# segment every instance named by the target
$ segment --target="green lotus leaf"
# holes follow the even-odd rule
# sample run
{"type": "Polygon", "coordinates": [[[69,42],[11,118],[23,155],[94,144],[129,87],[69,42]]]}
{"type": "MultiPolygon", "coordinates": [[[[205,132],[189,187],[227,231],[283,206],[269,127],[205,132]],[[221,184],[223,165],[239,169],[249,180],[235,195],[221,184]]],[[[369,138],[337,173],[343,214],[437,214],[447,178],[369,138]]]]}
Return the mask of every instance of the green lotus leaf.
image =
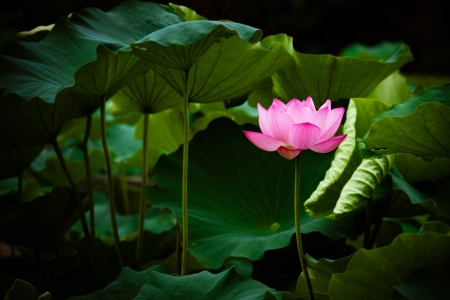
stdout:
{"type": "MultiPolygon", "coordinates": [[[[79,217],[77,202],[73,189],[65,187],[54,187],[51,193],[40,197],[32,201],[27,202],[16,209],[15,213],[13,223],[11,228],[3,228],[2,233],[5,239],[10,239],[15,244],[39,250],[51,250],[57,247],[57,243],[62,236],[66,233],[79,217]]],[[[88,209],[86,204],[83,209],[88,209]]]]}
{"type": "MultiPolygon", "coordinates": [[[[339,273],[343,273],[352,257],[353,255],[336,260],[325,259],[323,258],[317,261],[312,257],[310,255],[306,255],[306,260],[308,271],[313,289],[314,294],[314,298],[318,300],[326,300],[330,299],[328,291],[329,284],[331,279],[333,275],[339,273]]],[[[305,277],[303,271],[298,279],[296,287],[295,296],[300,297],[307,299],[308,295],[307,288],[305,282],[305,277]]]]}
{"type": "MultiPolygon", "coordinates": [[[[284,159],[276,153],[268,153],[257,148],[248,141],[242,133],[243,129],[258,131],[257,127],[248,124],[240,126],[225,117],[211,122],[207,130],[197,133],[190,143],[190,154],[189,161],[190,167],[188,196],[189,202],[189,250],[203,265],[218,270],[227,257],[245,257],[251,260],[260,259],[266,250],[281,248],[288,245],[295,231],[294,227],[293,196],[294,166],[292,162],[284,159]]],[[[147,195],[148,201],[155,206],[170,208],[181,224],[181,204],[179,200],[181,189],[182,147],[168,156],[162,156],[154,169],[156,186],[148,188],[147,195]]],[[[352,216],[335,221],[327,219],[313,219],[305,211],[301,211],[302,233],[318,231],[333,239],[338,239],[346,236],[356,238],[361,232],[361,226],[352,226],[361,222],[365,210],[357,209],[352,216]]],[[[305,150],[301,155],[301,201],[305,201],[323,178],[333,158],[333,153],[321,154],[305,150]]]]}
{"type": "Polygon", "coordinates": [[[389,171],[393,181],[393,187],[396,192],[394,193],[392,202],[389,209],[386,213],[386,216],[400,218],[428,214],[435,219],[450,225],[450,207],[448,203],[448,195],[450,192],[450,178],[446,177],[436,181],[428,182],[423,182],[412,184],[407,181],[395,166],[389,171]]]}
{"type": "MultiPolygon", "coordinates": [[[[381,62],[373,59],[365,59],[349,57],[337,57],[330,55],[318,55],[298,53],[293,48],[289,51],[296,61],[296,65],[284,68],[273,75],[274,85],[274,90],[283,100],[287,101],[293,98],[304,99],[308,96],[312,97],[315,103],[316,107],[320,106],[328,99],[335,101],[341,98],[352,98],[367,97],[372,90],[384,79],[390,74],[395,71],[408,62],[413,60],[409,47],[406,45],[402,45],[386,60],[381,62]]],[[[264,106],[268,106],[267,103],[260,103],[264,106]]],[[[272,101],[272,98],[265,101],[272,101]]]]}
{"type": "MultiPolygon", "coordinates": [[[[243,98],[245,100],[252,90],[264,88],[271,85],[270,76],[279,69],[295,62],[285,48],[290,46],[287,42],[284,35],[268,36],[263,40],[253,45],[242,41],[239,37],[235,36],[220,39],[220,43],[214,43],[203,57],[189,70],[189,101],[203,103],[223,101],[243,98]]],[[[184,72],[166,67],[151,65],[153,69],[167,80],[181,96],[183,94],[184,80],[184,72]]]]}
{"type": "Polygon", "coordinates": [[[1,98],[0,102],[3,107],[0,111],[0,148],[43,145],[47,143],[51,143],[55,140],[69,115],[72,107],[72,102],[65,99],[59,99],[53,104],[45,102],[39,98],[35,97],[29,101],[25,101],[15,94],[8,97],[1,98]]]}
{"type": "Polygon", "coordinates": [[[181,17],[185,20],[188,21],[203,20],[207,20],[206,18],[198,14],[194,11],[187,7],[171,3],[166,7],[169,9],[173,10],[177,15],[181,17]]]}
{"type": "Polygon", "coordinates": [[[447,283],[450,279],[450,275],[443,276],[438,274],[435,274],[431,268],[425,267],[417,270],[411,273],[402,284],[396,286],[393,294],[390,299],[395,300],[403,300],[426,299],[441,299],[443,295],[450,295],[450,289],[447,283]]]}
{"type": "MultiPolygon", "coordinates": [[[[111,152],[111,156],[115,162],[119,163],[122,161],[126,161],[134,156],[138,150],[142,148],[142,144],[139,140],[135,139],[133,135],[135,131],[135,126],[124,124],[115,124],[107,128],[106,133],[109,146],[111,152]]],[[[101,141],[97,141],[100,147],[101,141]]]]}
{"type": "MultiPolygon", "coordinates": [[[[161,155],[164,154],[169,154],[175,151],[183,142],[183,117],[182,112],[178,109],[168,109],[159,113],[149,115],[148,149],[147,156],[149,171],[153,168],[161,155]]],[[[138,150],[131,158],[127,160],[127,164],[138,167],[142,166],[142,150],[138,150]]],[[[134,138],[139,141],[142,149],[143,125],[143,118],[137,124],[134,133],[134,138]]],[[[190,139],[194,135],[195,131],[191,126],[190,133],[190,139]]]]}
{"type": "Polygon", "coordinates": [[[395,156],[389,155],[382,158],[362,161],[345,185],[342,190],[336,205],[333,210],[333,214],[330,218],[337,218],[341,215],[350,211],[366,203],[367,200],[371,198],[376,189],[381,183],[388,173],[393,164],[395,156]]]}
{"type": "MultiPolygon", "coordinates": [[[[100,238],[113,238],[110,214],[110,208],[107,196],[99,192],[94,191],[96,233],[100,238]]],[[[172,211],[162,211],[157,208],[151,208],[146,211],[144,223],[144,229],[154,234],[158,234],[169,231],[174,227],[174,219],[172,211]]],[[[128,215],[116,214],[119,235],[122,239],[126,239],[127,237],[136,233],[138,229],[138,214],[128,215]]],[[[80,231],[82,230],[81,223],[78,221],[71,229],[80,231]]],[[[86,218],[89,219],[89,212],[87,212],[86,218]]]]}
{"type": "Polygon", "coordinates": [[[398,103],[402,103],[409,99],[412,95],[410,90],[410,86],[407,82],[406,78],[400,74],[399,69],[387,77],[376,86],[370,93],[366,98],[377,99],[384,102],[389,105],[397,104],[398,103]]]}
{"type": "Polygon", "coordinates": [[[384,61],[392,56],[392,54],[396,52],[402,45],[400,42],[389,42],[385,41],[373,46],[367,46],[363,44],[357,43],[350,44],[341,51],[340,56],[347,57],[353,57],[365,59],[369,59],[381,61],[384,61]]]}
{"type": "Polygon", "coordinates": [[[371,120],[379,113],[388,109],[387,105],[381,101],[370,99],[351,99],[346,114],[346,121],[343,127],[343,131],[347,136],[335,152],[335,157],[323,180],[319,184],[316,189],[310,197],[305,203],[305,208],[309,215],[314,217],[329,216],[333,218],[338,218],[356,208],[364,204],[367,199],[371,197],[378,185],[382,182],[393,162],[393,157],[390,156],[375,160],[363,161],[356,142],[356,136],[369,128],[371,120]]]}
{"type": "Polygon", "coordinates": [[[393,105],[389,110],[381,114],[374,119],[372,125],[365,135],[360,141],[369,149],[375,152],[383,154],[396,153],[408,153],[421,156],[429,156],[450,157],[450,137],[448,134],[450,118],[450,84],[445,84],[438,87],[427,89],[402,104],[393,105]]]}
{"type": "Polygon", "coordinates": [[[3,149],[0,150],[0,179],[2,179],[19,176],[33,161],[40,153],[44,147],[39,145],[37,146],[19,147],[15,147],[3,149]]]}
{"type": "Polygon", "coordinates": [[[72,28],[79,37],[87,40],[91,40],[103,45],[107,49],[115,53],[119,51],[127,52],[131,52],[130,43],[137,41],[151,33],[162,29],[168,26],[174,25],[185,21],[174,12],[158,4],[151,2],[146,2],[134,0],[125,1],[108,12],[105,12],[97,8],[85,8],[79,13],[74,13],[68,22],[68,26],[72,28]]]}
{"type": "Polygon", "coordinates": [[[243,104],[229,108],[226,107],[224,102],[216,102],[212,103],[206,103],[198,104],[199,108],[195,116],[194,126],[199,128],[206,129],[207,126],[196,124],[199,123],[203,123],[202,118],[211,119],[216,115],[227,117],[231,119],[240,125],[247,123],[250,123],[255,125],[259,125],[258,120],[258,110],[255,108],[248,105],[248,102],[244,102],[243,104]]]}
{"type": "Polygon", "coordinates": [[[164,269],[160,266],[154,266],[142,271],[135,271],[128,267],[124,267],[121,271],[119,277],[115,280],[109,284],[103,289],[87,295],[81,296],[73,296],[67,299],[74,300],[97,300],[106,299],[115,300],[130,299],[134,297],[138,293],[141,288],[146,282],[150,274],[154,272],[165,273],[164,269]]]}
{"type": "MultiPolygon", "coordinates": [[[[115,54],[101,45],[99,45],[96,50],[97,54],[96,60],[80,67],[75,74],[75,85],[71,88],[71,92],[83,95],[91,95],[103,97],[107,99],[111,98],[114,94],[132,78],[136,75],[144,73],[147,69],[143,64],[139,63],[140,59],[128,52],[119,52],[115,54]]],[[[92,101],[96,100],[95,96],[92,101]]]]}
{"type": "Polygon", "coordinates": [[[11,191],[16,190],[17,190],[18,186],[18,178],[16,177],[12,177],[14,178],[1,179],[0,182],[0,196],[2,196],[10,193],[11,191]]]}
{"type": "Polygon", "coordinates": [[[19,299],[26,300],[48,300],[52,298],[52,295],[48,292],[43,294],[36,289],[33,285],[25,281],[18,279],[16,279],[7,294],[5,295],[4,300],[15,300],[19,299]]]}
{"type": "Polygon", "coordinates": [[[199,273],[181,277],[155,272],[150,273],[149,277],[134,299],[138,300],[147,299],[218,299],[259,299],[263,300],[266,292],[269,291],[276,295],[276,299],[281,299],[281,294],[259,282],[243,275],[237,272],[233,267],[219,274],[212,274],[206,270],[199,273]]]}
{"type": "Polygon", "coordinates": [[[445,177],[450,176],[450,158],[440,157],[436,157],[431,161],[426,161],[412,154],[400,153],[396,155],[395,164],[398,169],[407,182],[411,183],[429,181],[436,181],[440,179],[445,177]]]}
{"type": "Polygon", "coordinates": [[[59,93],[75,84],[74,73],[82,66],[87,63],[95,60],[95,49],[99,44],[92,41],[79,39],[73,31],[67,27],[66,23],[67,19],[62,17],[56,24],[48,35],[41,41],[37,43],[23,42],[15,42],[11,43],[0,57],[0,64],[2,67],[0,73],[0,95],[8,98],[15,95],[27,101],[37,97],[41,98],[44,102],[53,103],[56,97],[59,93]]]}
{"type": "Polygon", "coordinates": [[[150,69],[147,73],[141,74],[134,77],[112,97],[112,102],[109,106],[110,113],[117,116],[126,113],[132,110],[144,114],[152,114],[157,113],[169,108],[177,107],[182,105],[182,97],[157,73],[150,69]]]}
{"type": "Polygon", "coordinates": [[[445,234],[449,233],[450,229],[449,225],[446,224],[438,221],[431,221],[433,222],[428,222],[424,224],[421,228],[418,233],[421,234],[429,231],[439,233],[445,234]]]}
{"type": "MultiPolygon", "coordinates": [[[[54,150],[52,149],[45,149],[31,164],[30,168],[37,172],[46,179],[50,181],[53,185],[70,186],[64,171],[54,150]]],[[[82,142],[75,138],[65,141],[67,142],[60,147],[63,154],[70,173],[75,183],[79,183],[86,179],[87,175],[86,174],[83,152],[79,146],[82,142]]],[[[94,173],[104,168],[105,162],[103,151],[98,146],[89,150],[91,171],[94,173]]]]}
{"type": "Polygon", "coordinates": [[[447,266],[450,256],[448,249],[450,248],[450,235],[429,231],[422,234],[401,234],[395,239],[391,245],[371,250],[361,249],[353,255],[345,271],[346,272],[334,274],[330,281],[329,288],[329,293],[332,299],[390,299],[396,285],[402,284],[412,272],[423,267],[429,267],[436,273],[441,273],[447,266]]]}
{"type": "Polygon", "coordinates": [[[148,62],[173,69],[184,71],[189,71],[209,50],[212,45],[224,38],[228,38],[234,36],[238,37],[240,41],[252,44],[256,43],[261,39],[262,33],[260,30],[246,25],[232,22],[211,21],[205,20],[200,20],[196,21],[182,22],[168,26],[157,31],[153,32],[136,42],[131,43],[132,53],[148,62]]]}
{"type": "MultiPolygon", "coordinates": [[[[72,108],[68,117],[69,119],[78,118],[82,118],[93,114],[100,106],[103,100],[103,97],[98,95],[83,95],[77,94],[72,91],[67,90],[62,93],[60,97],[66,98],[68,102],[69,101],[73,103],[72,108]]],[[[86,123],[85,119],[83,123],[86,123]]],[[[92,127],[91,130],[92,132],[92,127]]]]}

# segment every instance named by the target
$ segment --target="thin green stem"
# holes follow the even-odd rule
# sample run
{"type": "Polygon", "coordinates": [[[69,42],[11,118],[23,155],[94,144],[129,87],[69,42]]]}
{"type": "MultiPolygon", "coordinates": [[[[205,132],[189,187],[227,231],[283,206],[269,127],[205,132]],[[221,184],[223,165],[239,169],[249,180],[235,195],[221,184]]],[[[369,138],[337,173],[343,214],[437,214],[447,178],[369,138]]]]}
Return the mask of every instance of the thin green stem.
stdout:
{"type": "Polygon", "coordinates": [[[148,172],[147,150],[148,148],[148,132],[149,114],[144,114],[144,119],[143,142],[143,156],[142,175],[141,194],[139,212],[139,224],[138,228],[137,251],[137,261],[139,265],[142,263],[143,248],[144,238],[144,225],[146,206],[147,208],[146,201],[146,191],[148,172]]]}
{"type": "Polygon", "coordinates": [[[68,180],[70,185],[74,191],[76,197],[79,214],[84,234],[90,245],[90,241],[91,243],[90,235],[85,215],[83,208],[81,195],[80,194],[72,177],[65,161],[64,157],[58,144],[55,137],[52,143],[54,149],[65,174],[68,180]]]}
{"type": "Polygon", "coordinates": [[[21,172],[18,176],[18,188],[17,186],[18,195],[20,202],[20,204],[23,204],[24,200],[23,202],[23,172],[21,172]]]}
{"type": "Polygon", "coordinates": [[[105,103],[107,99],[103,98],[101,106],[101,129],[102,143],[105,157],[107,173],[109,193],[110,214],[113,234],[116,250],[119,260],[121,267],[125,266],[124,265],[123,259],[120,247],[120,241],[116,217],[116,211],[115,204],[114,191],[111,160],[107,143],[106,136],[106,120],[105,103]]]}
{"type": "Polygon", "coordinates": [[[91,262],[94,263],[95,259],[95,239],[96,235],[95,228],[95,214],[94,207],[93,190],[92,175],[90,165],[90,159],[88,149],[88,143],[90,135],[92,124],[92,115],[88,114],[86,118],[86,124],[84,137],[82,145],[82,149],[84,156],[85,167],[86,173],[88,193],[88,197],[90,210],[90,225],[91,243],[94,247],[91,247],[91,262]]]}
{"type": "Polygon", "coordinates": [[[180,250],[179,240],[180,238],[180,226],[178,222],[176,222],[176,239],[175,248],[176,262],[176,266],[177,274],[179,274],[181,273],[180,250]]]}
{"type": "Polygon", "coordinates": [[[371,237],[371,218],[372,200],[370,196],[367,200],[365,213],[366,219],[365,229],[364,236],[363,247],[366,249],[370,249],[371,237]]]}
{"type": "Polygon", "coordinates": [[[188,221],[187,200],[188,174],[188,153],[189,131],[189,115],[188,111],[189,99],[189,71],[185,71],[184,76],[183,106],[184,122],[183,126],[184,128],[183,151],[183,157],[182,180],[182,249],[182,259],[181,276],[187,275],[188,261],[188,221]]]}
{"type": "Polygon", "coordinates": [[[127,173],[126,166],[126,162],[121,160],[120,164],[120,168],[121,176],[120,181],[122,196],[122,201],[124,209],[126,215],[128,215],[132,214],[128,192],[127,173]]]}
{"type": "Polygon", "coordinates": [[[306,261],[303,251],[302,239],[301,239],[300,216],[300,203],[301,205],[300,198],[300,156],[298,155],[295,159],[295,175],[294,202],[295,222],[296,236],[298,252],[301,265],[302,271],[304,275],[306,285],[308,292],[309,299],[312,300],[314,299],[314,295],[309,275],[307,268],[306,261]]]}

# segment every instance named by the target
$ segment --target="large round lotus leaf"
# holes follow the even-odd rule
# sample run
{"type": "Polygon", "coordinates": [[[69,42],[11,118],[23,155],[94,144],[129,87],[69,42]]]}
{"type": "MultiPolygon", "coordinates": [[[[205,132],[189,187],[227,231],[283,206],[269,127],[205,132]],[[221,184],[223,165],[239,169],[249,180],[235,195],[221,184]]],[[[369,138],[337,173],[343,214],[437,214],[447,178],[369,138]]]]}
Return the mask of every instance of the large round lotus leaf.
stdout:
{"type": "MultiPolygon", "coordinates": [[[[55,151],[52,149],[46,149],[32,162],[30,167],[46,179],[50,181],[53,185],[70,186],[69,182],[57,156],[55,151]]],[[[84,155],[82,150],[78,145],[82,142],[77,139],[69,139],[65,144],[61,146],[61,150],[70,173],[75,183],[79,183],[87,178],[84,159],[84,155]]],[[[105,162],[104,153],[100,147],[89,149],[91,173],[95,173],[104,168],[105,162]]]]}
{"type": "Polygon", "coordinates": [[[281,293],[237,272],[233,267],[219,274],[212,274],[207,271],[203,271],[199,273],[187,276],[173,276],[157,272],[152,272],[134,299],[138,300],[151,299],[212,299],[221,300],[234,299],[263,300],[267,291],[272,292],[278,300],[281,300],[281,293]]]}
{"type": "Polygon", "coordinates": [[[5,296],[3,300],[13,300],[17,299],[28,300],[50,300],[53,296],[48,292],[42,293],[38,290],[31,284],[25,281],[18,279],[16,279],[10,289],[5,296]]]}
{"type": "MultiPolygon", "coordinates": [[[[244,98],[253,90],[272,86],[270,76],[278,70],[295,63],[286,48],[290,46],[284,35],[269,36],[254,45],[244,42],[238,37],[222,38],[219,43],[214,43],[203,57],[189,70],[189,101],[203,103],[222,101],[244,98]]],[[[170,84],[182,95],[184,86],[184,72],[168,67],[153,65],[152,68],[163,76],[166,80],[170,84]]]]}
{"type": "Polygon", "coordinates": [[[365,147],[374,152],[385,154],[394,153],[408,153],[423,156],[429,156],[450,157],[450,136],[449,132],[450,112],[450,84],[445,84],[437,87],[424,90],[404,103],[402,104],[393,105],[389,110],[379,115],[374,119],[370,128],[365,135],[360,141],[364,143],[365,147]]]}
{"type": "Polygon", "coordinates": [[[450,235],[440,233],[424,228],[424,234],[402,234],[397,237],[391,245],[371,250],[361,249],[353,255],[344,272],[333,275],[329,283],[328,290],[331,299],[390,299],[395,287],[403,283],[412,272],[423,267],[430,267],[435,274],[445,274],[450,256],[450,235]]]}
{"type": "Polygon", "coordinates": [[[144,114],[157,113],[169,108],[183,105],[182,104],[182,97],[157,73],[152,70],[150,70],[146,73],[134,76],[134,77],[112,97],[112,102],[109,106],[110,112],[114,115],[118,115],[127,113],[131,110],[139,112],[144,114]]]}
{"type": "Polygon", "coordinates": [[[207,20],[206,18],[198,14],[194,11],[187,7],[170,3],[166,7],[171,10],[172,10],[178,15],[187,21],[202,20],[207,20]]]}
{"type": "Polygon", "coordinates": [[[346,139],[340,144],[335,153],[335,157],[323,180],[318,185],[313,193],[305,204],[305,208],[310,215],[315,217],[330,216],[333,218],[338,218],[355,209],[362,206],[373,194],[376,189],[381,183],[392,165],[394,157],[388,156],[373,160],[363,160],[359,150],[357,146],[356,137],[358,133],[365,132],[370,126],[371,121],[381,112],[385,111],[388,107],[385,103],[372,99],[351,99],[346,114],[346,119],[343,129],[343,133],[347,134],[346,139]]]}
{"type": "MultiPolygon", "coordinates": [[[[112,239],[113,235],[111,223],[109,200],[108,200],[107,196],[99,192],[94,192],[95,214],[96,233],[98,237],[103,238],[107,237],[112,239]]],[[[167,210],[163,211],[157,208],[152,208],[147,210],[145,215],[144,226],[145,230],[155,234],[158,234],[169,231],[174,227],[174,220],[173,213],[167,210]]],[[[138,214],[126,215],[116,214],[119,236],[123,239],[127,238],[128,236],[137,234],[138,228],[138,221],[139,217],[138,214]]],[[[79,220],[71,229],[82,231],[81,222],[79,220]]],[[[87,212],[85,217],[89,220],[89,212],[87,212]]]]}
{"type": "Polygon", "coordinates": [[[24,171],[39,154],[42,150],[43,146],[37,145],[39,146],[18,147],[8,148],[0,150],[0,179],[3,179],[18,176],[24,171]]]}
{"type": "Polygon", "coordinates": [[[207,53],[210,47],[222,38],[227,38],[236,35],[244,42],[255,43],[260,40],[262,33],[260,30],[246,25],[232,22],[227,22],[202,20],[197,21],[183,22],[168,26],[160,30],[153,32],[136,42],[131,43],[133,54],[149,62],[166,67],[184,71],[188,71],[201,57],[207,53]]]}
{"type": "Polygon", "coordinates": [[[395,166],[389,172],[392,178],[393,183],[393,187],[395,190],[389,209],[386,213],[386,216],[392,218],[402,218],[426,214],[429,214],[432,219],[450,224],[450,205],[448,199],[448,194],[450,194],[450,178],[448,177],[432,182],[423,182],[412,184],[406,180],[395,166]]]}
{"type": "MultiPolygon", "coordinates": [[[[352,98],[367,97],[372,90],[385,78],[405,64],[413,60],[413,57],[407,45],[402,45],[392,52],[388,59],[384,60],[365,59],[352,57],[338,57],[331,55],[321,55],[305,54],[297,52],[291,47],[289,47],[291,55],[295,58],[296,64],[282,69],[273,75],[274,85],[273,91],[283,100],[287,101],[293,98],[304,99],[309,96],[313,97],[316,107],[321,105],[328,99],[335,101],[341,98],[352,98]]],[[[253,100],[259,102],[265,107],[270,105],[271,98],[259,97],[253,100]]]]}
{"type": "Polygon", "coordinates": [[[102,102],[103,98],[102,96],[94,95],[82,95],[74,93],[69,91],[65,91],[61,96],[67,98],[67,100],[73,102],[71,111],[68,118],[80,118],[85,117],[94,113],[100,106],[102,102]]]}
{"type": "Polygon", "coordinates": [[[94,95],[103,97],[108,100],[113,95],[132,78],[137,74],[146,72],[147,68],[142,64],[139,63],[139,58],[127,52],[119,52],[115,54],[101,45],[96,48],[97,56],[96,60],[85,65],[79,68],[75,74],[75,84],[70,90],[74,92],[83,95],[94,95]]]}
{"type": "Polygon", "coordinates": [[[93,41],[80,39],[76,35],[66,24],[67,18],[62,18],[56,24],[48,35],[41,41],[37,43],[23,42],[14,42],[10,44],[0,56],[0,96],[15,94],[27,101],[37,96],[48,103],[53,103],[57,94],[61,91],[75,84],[74,74],[82,65],[95,60],[95,50],[99,43],[93,41]]]}
{"type": "MultiPolygon", "coordinates": [[[[281,248],[289,244],[292,235],[295,231],[294,224],[294,162],[282,158],[279,154],[262,151],[249,142],[242,132],[243,129],[257,131],[258,127],[251,125],[239,126],[225,117],[212,121],[207,130],[197,133],[190,143],[188,194],[189,232],[189,250],[202,264],[215,269],[219,268],[228,256],[246,257],[252,260],[260,259],[266,250],[281,248]]],[[[181,225],[181,187],[182,147],[169,156],[162,156],[155,168],[154,182],[158,185],[149,189],[147,195],[149,202],[158,207],[167,207],[174,211],[176,219],[181,225]]],[[[335,153],[320,154],[310,151],[304,151],[300,154],[301,166],[301,201],[305,201],[323,178],[335,153]]],[[[335,239],[348,235],[356,238],[354,230],[359,230],[358,226],[353,227],[355,220],[346,218],[336,221],[325,219],[312,219],[302,208],[301,215],[302,232],[319,231],[331,238],[335,239]]]]}
{"type": "Polygon", "coordinates": [[[107,13],[97,8],[85,8],[79,13],[74,13],[68,22],[68,26],[72,28],[78,36],[84,39],[96,41],[115,53],[119,50],[126,52],[131,51],[130,43],[138,40],[152,32],[159,30],[165,27],[185,21],[175,13],[158,4],[151,2],[146,2],[135,0],[130,0],[122,3],[107,13]]]}
{"type": "Polygon", "coordinates": [[[358,43],[353,43],[346,47],[341,51],[340,56],[347,57],[355,57],[363,59],[369,59],[381,61],[384,61],[388,59],[401,47],[401,43],[395,42],[389,42],[383,41],[385,42],[372,46],[368,46],[358,43]]]}
{"type": "Polygon", "coordinates": [[[106,299],[113,300],[132,299],[136,295],[147,280],[150,274],[154,272],[158,272],[165,273],[164,269],[160,266],[154,266],[143,271],[135,271],[128,267],[124,267],[121,272],[119,278],[118,278],[109,284],[103,289],[87,295],[81,296],[74,296],[69,298],[69,300],[101,300],[106,299]]]}
{"type": "Polygon", "coordinates": [[[400,153],[395,156],[395,164],[407,182],[411,183],[429,181],[436,181],[442,178],[450,176],[450,158],[442,157],[436,157],[430,161],[426,161],[412,154],[400,153]]]}
{"type": "Polygon", "coordinates": [[[28,101],[22,99],[16,95],[12,95],[9,97],[0,98],[0,132],[0,148],[23,146],[31,146],[52,143],[59,133],[70,113],[72,106],[72,102],[65,99],[59,99],[54,104],[45,102],[36,97],[28,101]]]}

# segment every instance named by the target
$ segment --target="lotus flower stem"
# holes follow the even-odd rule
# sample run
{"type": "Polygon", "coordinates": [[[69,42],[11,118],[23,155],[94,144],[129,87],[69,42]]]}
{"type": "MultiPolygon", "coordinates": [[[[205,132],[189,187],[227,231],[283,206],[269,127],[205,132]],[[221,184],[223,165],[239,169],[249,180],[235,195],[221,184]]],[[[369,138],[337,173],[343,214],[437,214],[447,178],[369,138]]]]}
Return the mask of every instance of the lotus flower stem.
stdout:
{"type": "Polygon", "coordinates": [[[182,273],[181,272],[180,253],[180,247],[179,243],[180,237],[180,225],[177,221],[176,223],[176,242],[175,246],[176,264],[176,269],[178,274],[182,273]]]}
{"type": "Polygon", "coordinates": [[[146,206],[147,208],[146,201],[146,189],[148,178],[148,163],[147,159],[148,143],[148,132],[149,114],[145,113],[144,116],[143,144],[142,182],[141,187],[141,196],[139,210],[139,223],[138,227],[137,250],[137,260],[138,264],[142,263],[143,248],[144,238],[144,225],[146,206]]]}
{"type": "Polygon", "coordinates": [[[130,215],[128,214],[133,214],[133,213],[130,206],[130,202],[128,194],[128,189],[127,176],[126,165],[125,161],[121,161],[120,163],[120,167],[121,175],[120,182],[122,194],[122,200],[124,208],[125,214],[130,215]]]}
{"type": "Polygon", "coordinates": [[[366,205],[366,209],[365,213],[366,219],[366,223],[365,228],[363,245],[365,250],[366,249],[368,250],[370,249],[371,237],[371,218],[372,200],[370,196],[367,200],[366,205]]]}
{"type": "Polygon", "coordinates": [[[189,114],[188,110],[189,106],[189,69],[185,73],[184,80],[183,103],[184,123],[183,156],[182,181],[182,248],[182,259],[181,276],[187,275],[188,261],[188,222],[187,201],[188,173],[188,153],[189,131],[189,114]]]}
{"type": "Polygon", "coordinates": [[[112,228],[116,250],[117,252],[121,267],[125,266],[124,265],[123,259],[120,247],[120,239],[119,237],[116,216],[115,202],[113,181],[111,160],[109,154],[109,152],[106,137],[106,128],[105,103],[107,99],[103,98],[101,106],[101,129],[102,143],[105,157],[107,173],[109,193],[110,213],[112,228]]]}
{"type": "MultiPolygon", "coordinates": [[[[95,216],[94,207],[93,190],[92,177],[90,165],[90,159],[88,149],[88,143],[90,135],[92,124],[92,114],[88,114],[86,118],[86,124],[84,137],[82,145],[82,149],[84,156],[85,167],[87,180],[88,196],[90,211],[90,224],[91,244],[93,245],[95,244],[95,239],[96,235],[95,230],[95,216]]],[[[93,264],[95,260],[95,248],[94,246],[91,249],[91,260],[93,264]]]]}
{"type": "Polygon", "coordinates": [[[298,155],[295,159],[295,177],[294,200],[295,222],[296,234],[297,246],[301,265],[302,271],[304,275],[309,298],[310,300],[314,300],[314,296],[309,275],[307,268],[305,256],[303,252],[303,248],[301,236],[300,221],[300,161],[300,156],[298,155]]]}
{"type": "MultiPolygon", "coordinates": [[[[65,160],[58,143],[55,138],[52,143],[54,149],[65,174],[68,180],[70,185],[74,191],[76,197],[79,214],[84,234],[90,245],[91,241],[89,230],[83,208],[81,195],[80,194],[73,179],[68,168],[65,160]]],[[[90,246],[93,247],[93,245],[90,246]]]]}

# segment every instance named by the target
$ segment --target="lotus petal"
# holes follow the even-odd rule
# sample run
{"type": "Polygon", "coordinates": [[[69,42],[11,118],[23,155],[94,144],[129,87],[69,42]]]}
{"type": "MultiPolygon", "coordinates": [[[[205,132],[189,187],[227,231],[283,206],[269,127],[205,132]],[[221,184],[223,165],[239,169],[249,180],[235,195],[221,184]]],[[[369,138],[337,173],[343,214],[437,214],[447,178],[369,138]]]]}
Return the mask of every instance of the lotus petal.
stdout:
{"type": "Polygon", "coordinates": [[[286,145],[282,142],[276,139],[266,135],[257,132],[249,131],[243,131],[246,136],[254,145],[263,150],[268,151],[273,151],[277,150],[280,146],[286,145]]]}
{"type": "Polygon", "coordinates": [[[321,143],[319,143],[309,148],[312,150],[319,153],[327,153],[332,151],[336,149],[347,135],[345,133],[344,135],[340,135],[331,139],[329,139],[321,143]]]}
{"type": "Polygon", "coordinates": [[[303,123],[297,124],[292,125],[289,134],[289,142],[293,147],[304,150],[308,149],[314,145],[315,145],[320,136],[320,128],[313,124],[309,123],[303,123]]]}
{"type": "Polygon", "coordinates": [[[285,147],[282,146],[277,149],[278,153],[283,157],[290,160],[297,156],[301,151],[300,149],[289,149],[285,147]]]}

